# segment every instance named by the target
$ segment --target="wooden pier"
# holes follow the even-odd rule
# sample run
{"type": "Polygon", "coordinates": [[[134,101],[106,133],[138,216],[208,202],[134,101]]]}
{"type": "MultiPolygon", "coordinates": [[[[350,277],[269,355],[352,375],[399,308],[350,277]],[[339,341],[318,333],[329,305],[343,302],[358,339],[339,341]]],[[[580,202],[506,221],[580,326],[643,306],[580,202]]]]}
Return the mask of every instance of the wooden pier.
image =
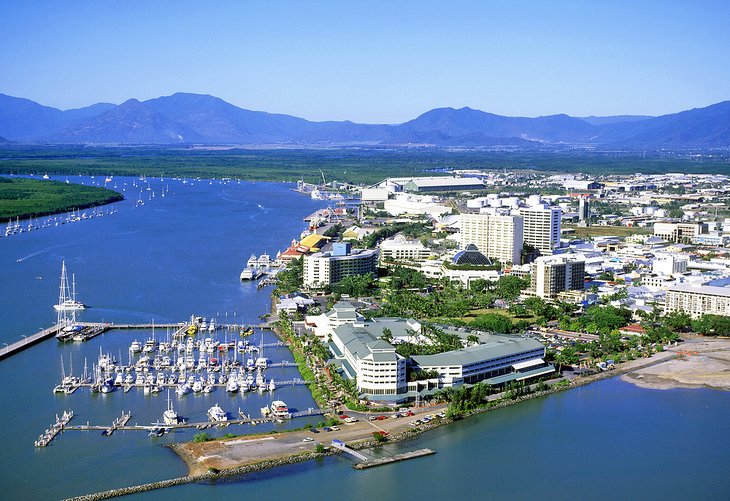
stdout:
{"type": "Polygon", "coordinates": [[[354,468],[360,470],[369,468],[393,463],[415,458],[436,454],[434,450],[426,448],[418,450],[381,458],[369,460],[353,465],[354,468]]]}

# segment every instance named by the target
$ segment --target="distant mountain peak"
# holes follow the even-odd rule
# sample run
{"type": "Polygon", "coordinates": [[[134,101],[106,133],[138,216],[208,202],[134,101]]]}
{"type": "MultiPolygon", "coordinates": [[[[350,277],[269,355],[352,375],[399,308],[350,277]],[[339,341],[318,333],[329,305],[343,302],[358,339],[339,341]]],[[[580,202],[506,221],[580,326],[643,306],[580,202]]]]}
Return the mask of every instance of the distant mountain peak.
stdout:
{"type": "Polygon", "coordinates": [[[0,135],[11,141],[48,141],[134,144],[139,143],[164,144],[194,143],[211,144],[279,144],[316,145],[377,144],[390,145],[419,144],[439,146],[488,147],[504,145],[517,148],[547,147],[566,144],[593,145],[605,144],[639,148],[654,147],[730,148],[730,101],[659,117],[630,116],[576,118],[563,113],[532,118],[502,116],[465,106],[460,108],[446,107],[434,108],[403,124],[359,124],[348,121],[313,122],[292,116],[242,109],[210,94],[177,92],[171,95],[142,101],[132,97],[119,105],[102,103],[79,109],[63,111],[41,105],[30,100],[0,94],[0,135]]]}

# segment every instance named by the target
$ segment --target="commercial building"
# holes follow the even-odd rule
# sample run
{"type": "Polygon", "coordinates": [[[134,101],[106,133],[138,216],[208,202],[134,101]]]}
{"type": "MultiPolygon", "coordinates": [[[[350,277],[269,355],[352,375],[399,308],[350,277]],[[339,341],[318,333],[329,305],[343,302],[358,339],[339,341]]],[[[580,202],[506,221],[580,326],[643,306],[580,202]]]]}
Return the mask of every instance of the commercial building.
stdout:
{"type": "Polygon", "coordinates": [[[360,275],[377,272],[378,251],[371,249],[351,249],[350,243],[335,243],[331,252],[321,252],[304,256],[303,283],[305,287],[314,288],[320,288],[337,283],[347,276],[360,275]]]}
{"type": "Polygon", "coordinates": [[[447,206],[439,204],[432,195],[418,195],[414,194],[398,193],[392,198],[383,202],[383,210],[394,216],[407,215],[427,215],[435,218],[449,213],[453,210],[447,206]]]}
{"type": "Polygon", "coordinates": [[[699,285],[681,284],[669,288],[666,294],[665,313],[670,313],[676,311],[682,311],[690,314],[693,318],[697,318],[705,314],[712,314],[717,315],[730,316],[730,287],[705,286],[699,285]]]}
{"type": "Polygon", "coordinates": [[[540,298],[554,298],[559,292],[584,289],[585,267],[585,261],[582,255],[555,255],[557,256],[539,257],[531,264],[531,291],[540,298]]]}
{"type": "Polygon", "coordinates": [[[577,180],[573,179],[571,180],[567,180],[563,182],[563,187],[567,190],[577,190],[581,191],[590,190],[597,190],[603,187],[603,184],[594,181],[588,180],[577,180]]]}
{"type": "Polygon", "coordinates": [[[523,207],[519,209],[520,215],[524,218],[523,225],[523,234],[524,242],[539,250],[542,255],[550,255],[560,242],[561,218],[561,209],[558,207],[552,207],[546,204],[540,203],[529,207],[523,207]]]}
{"type": "Polygon", "coordinates": [[[407,389],[406,366],[407,362],[405,358],[397,354],[394,346],[363,328],[345,324],[335,328],[329,347],[346,376],[351,379],[356,379],[358,391],[363,394],[370,396],[383,395],[395,395],[399,393],[404,393],[407,389]]]}
{"type": "Polygon", "coordinates": [[[483,381],[496,385],[515,380],[522,380],[553,372],[554,368],[544,362],[545,346],[536,340],[527,338],[493,335],[483,336],[485,343],[439,354],[410,357],[418,370],[438,371],[439,387],[447,387],[466,383],[470,384],[483,381]]]}
{"type": "Polygon", "coordinates": [[[484,183],[480,179],[472,177],[437,176],[435,177],[390,178],[380,183],[379,186],[386,186],[397,191],[421,192],[440,191],[454,191],[478,189],[484,189],[484,183]]]}
{"type": "Polygon", "coordinates": [[[690,244],[695,237],[708,233],[708,227],[707,223],[655,223],[654,228],[654,235],[670,242],[690,244]]]}

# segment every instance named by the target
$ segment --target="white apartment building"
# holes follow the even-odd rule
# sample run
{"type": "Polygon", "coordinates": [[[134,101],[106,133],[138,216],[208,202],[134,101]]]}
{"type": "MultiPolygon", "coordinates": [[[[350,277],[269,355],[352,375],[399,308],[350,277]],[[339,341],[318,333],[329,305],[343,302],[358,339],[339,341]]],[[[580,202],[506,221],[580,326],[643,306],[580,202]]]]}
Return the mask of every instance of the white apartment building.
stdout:
{"type": "Polygon", "coordinates": [[[320,288],[340,282],[344,277],[355,275],[363,275],[369,273],[377,273],[378,251],[373,249],[353,250],[340,255],[335,252],[321,252],[304,256],[303,271],[303,286],[311,288],[320,288]]]}
{"type": "Polygon", "coordinates": [[[657,254],[652,262],[652,272],[659,275],[666,275],[668,276],[676,274],[682,274],[687,272],[688,264],[688,258],[684,256],[679,256],[675,254],[670,254],[657,254]]]}
{"type": "Polygon", "coordinates": [[[523,225],[523,234],[524,242],[538,249],[544,255],[552,254],[554,248],[558,246],[560,242],[561,222],[561,209],[558,207],[552,207],[546,204],[541,203],[528,207],[523,207],[519,209],[520,215],[524,218],[523,225]]]}
{"type": "Polygon", "coordinates": [[[523,218],[519,216],[510,216],[483,214],[465,214],[460,215],[460,245],[463,249],[470,244],[475,245],[479,251],[488,257],[496,259],[503,263],[519,263],[523,244],[523,218]]]}
{"type": "MultiPolygon", "coordinates": [[[[693,318],[697,318],[705,314],[712,314],[717,315],[730,316],[730,287],[725,287],[707,286],[683,284],[668,288],[666,296],[665,313],[670,313],[676,311],[682,311],[690,314],[693,318]]],[[[724,336],[730,333],[723,333],[724,336]]]]}
{"type": "Polygon", "coordinates": [[[485,256],[496,259],[503,263],[521,264],[521,253],[523,245],[523,217],[507,215],[505,216],[490,216],[487,231],[487,248],[485,256]]]}
{"type": "Polygon", "coordinates": [[[406,239],[405,236],[399,234],[392,238],[384,240],[380,245],[380,256],[381,262],[389,263],[396,262],[408,262],[421,261],[427,259],[431,254],[430,250],[419,241],[406,239]]]}

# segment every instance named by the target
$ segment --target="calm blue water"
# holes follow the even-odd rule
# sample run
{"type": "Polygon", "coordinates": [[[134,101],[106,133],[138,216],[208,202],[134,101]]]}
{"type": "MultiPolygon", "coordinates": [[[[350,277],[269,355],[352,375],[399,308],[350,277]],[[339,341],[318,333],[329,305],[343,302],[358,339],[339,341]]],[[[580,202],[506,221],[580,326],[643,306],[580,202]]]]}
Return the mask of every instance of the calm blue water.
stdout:
{"type": "MultiPolygon", "coordinates": [[[[220,323],[253,323],[270,308],[269,290],[257,291],[254,284],[239,282],[239,275],[251,253],[269,252],[273,257],[307,226],[301,219],[323,205],[291,191],[291,185],[205,181],[193,182],[149,180],[150,191],[137,179],[115,178],[119,191],[126,187],[128,200],[115,205],[118,213],[0,239],[0,264],[3,278],[0,299],[4,311],[0,342],[11,342],[50,325],[56,320],[52,306],[57,300],[61,260],[65,258],[69,273],[75,273],[79,299],[92,306],[81,314],[81,320],[147,323],[181,322],[195,315],[218,318],[220,323]],[[141,186],[144,205],[135,208],[141,186]],[[164,187],[170,187],[164,198],[160,196],[164,187]]],[[[131,423],[147,424],[159,420],[166,406],[165,395],[145,396],[138,390],[96,396],[83,389],[69,396],[53,395],[52,388],[59,382],[62,355],[65,370],[80,374],[86,358],[89,367],[97,360],[100,348],[127,362],[129,345],[134,339],[145,340],[151,332],[111,331],[86,343],[59,344],[54,338],[0,362],[0,415],[5,439],[0,480],[6,495],[21,498],[56,498],[185,474],[185,465],[160,444],[191,439],[195,431],[176,432],[162,438],[149,438],[145,432],[124,432],[106,439],[97,432],[67,432],[45,449],[34,449],[33,442],[57,414],[70,407],[77,414],[71,424],[108,424],[124,410],[133,412],[131,423]]],[[[217,402],[231,414],[239,409],[258,415],[260,408],[274,398],[268,394],[227,395],[219,390],[209,394],[174,398],[178,414],[194,421],[205,421],[206,410],[217,402]]],[[[305,409],[315,404],[305,387],[282,387],[274,395],[294,408],[305,409]]],[[[294,368],[271,368],[266,375],[280,381],[300,376],[294,368]]],[[[274,361],[292,358],[287,348],[266,348],[265,355],[274,361]]],[[[251,427],[232,427],[208,433],[247,432],[251,427]]],[[[270,424],[252,429],[260,432],[281,425],[270,424]]],[[[70,178],[72,182],[92,183],[90,178],[70,178]]],[[[264,342],[276,341],[272,333],[265,332],[264,342]]],[[[158,339],[165,336],[165,330],[156,330],[158,339]]],[[[255,333],[255,343],[260,341],[262,333],[255,333]]]]}
{"type": "MultiPolygon", "coordinates": [[[[391,452],[427,446],[437,451],[435,456],[360,472],[351,469],[351,461],[336,457],[274,470],[215,485],[191,485],[149,493],[139,497],[159,499],[208,499],[257,498],[320,499],[324,496],[351,499],[481,499],[485,498],[546,499],[727,499],[730,495],[727,418],[730,413],[730,395],[712,390],[653,391],[637,388],[615,379],[472,418],[435,431],[409,443],[387,448],[391,452]]],[[[84,320],[179,322],[194,314],[252,322],[268,309],[268,294],[238,281],[238,275],[250,253],[276,252],[304,228],[301,218],[321,205],[278,184],[224,184],[213,182],[150,181],[154,185],[169,185],[170,193],[163,199],[157,196],[142,207],[132,208],[140,190],[131,188],[132,179],[116,179],[119,189],[128,182],[130,200],[120,203],[118,214],[0,240],[0,263],[4,280],[0,295],[6,313],[0,338],[5,343],[53,323],[61,258],[76,275],[79,298],[93,306],[82,315],[84,320]]],[[[146,397],[139,392],[92,395],[81,390],[70,396],[55,396],[50,392],[60,375],[60,357],[78,373],[85,359],[95,361],[100,347],[124,359],[131,340],[146,338],[150,333],[115,331],[86,343],[61,345],[52,339],[0,363],[0,407],[5,439],[0,478],[4,498],[53,499],[183,475],[187,468],[161,444],[191,439],[193,432],[180,432],[155,440],[140,432],[119,433],[105,439],[97,433],[67,432],[46,449],[35,450],[31,443],[59,411],[71,407],[78,414],[73,423],[107,424],[123,410],[133,410],[132,422],[148,423],[158,419],[165,407],[165,396],[146,397]]],[[[240,408],[254,412],[272,397],[253,395],[230,397],[218,392],[176,399],[175,407],[185,418],[200,419],[215,402],[230,412],[240,408]]],[[[294,407],[306,408],[313,403],[303,388],[281,388],[275,394],[294,407]]],[[[286,349],[272,349],[265,354],[275,360],[290,358],[286,349]]],[[[297,371],[283,368],[268,373],[276,379],[290,377],[297,371]]],[[[233,427],[217,433],[251,430],[233,427]]]]}
{"type": "Polygon", "coordinates": [[[607,499],[727,499],[730,492],[727,427],[724,418],[730,411],[729,394],[710,390],[653,391],[640,389],[615,378],[561,394],[484,414],[426,434],[415,441],[387,448],[391,452],[427,447],[437,450],[437,455],[364,471],[353,470],[348,459],[331,458],[252,475],[235,482],[225,482],[212,488],[207,485],[190,485],[152,492],[136,497],[165,500],[180,499],[230,499],[242,496],[255,499],[265,498],[274,490],[283,499],[320,499],[324,496],[360,500],[383,499],[607,499]]]}

